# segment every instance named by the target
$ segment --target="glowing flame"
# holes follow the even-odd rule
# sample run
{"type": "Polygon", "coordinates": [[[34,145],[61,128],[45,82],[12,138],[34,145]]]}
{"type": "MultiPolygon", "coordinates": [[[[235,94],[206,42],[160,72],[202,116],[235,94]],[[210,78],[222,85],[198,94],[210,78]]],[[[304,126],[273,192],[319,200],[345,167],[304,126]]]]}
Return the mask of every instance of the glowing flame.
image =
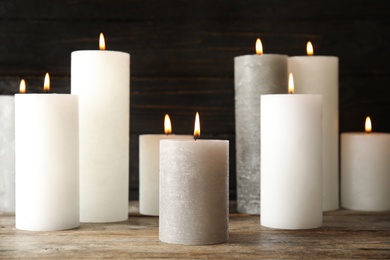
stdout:
{"type": "Polygon", "coordinates": [[[311,42],[309,41],[307,42],[306,51],[308,56],[310,56],[314,55],[314,50],[311,42]]]}
{"type": "Polygon", "coordinates": [[[288,87],[288,92],[289,94],[293,94],[294,92],[294,83],[293,74],[291,73],[289,74],[288,87]]]}
{"type": "Polygon", "coordinates": [[[372,130],[372,125],[371,120],[369,116],[367,116],[365,122],[365,131],[366,133],[370,133],[372,130]]]}
{"type": "Polygon", "coordinates": [[[167,136],[168,135],[172,133],[172,128],[170,118],[168,114],[166,114],[164,120],[164,132],[167,136]]]}
{"type": "Polygon", "coordinates": [[[196,141],[197,137],[198,139],[200,135],[200,125],[199,118],[199,114],[197,111],[195,119],[194,134],[194,138],[196,141]]]}
{"type": "Polygon", "coordinates": [[[26,84],[24,79],[22,79],[20,83],[19,92],[22,93],[26,93],[26,84]]]}
{"type": "Polygon", "coordinates": [[[50,88],[50,78],[49,73],[46,73],[44,80],[44,90],[45,92],[49,92],[50,88]]]}
{"type": "Polygon", "coordinates": [[[256,54],[261,55],[263,54],[263,48],[261,40],[258,38],[256,41],[255,47],[256,51],[256,54]]]}
{"type": "Polygon", "coordinates": [[[106,48],[105,39],[103,33],[100,33],[99,42],[99,49],[101,50],[105,50],[106,48]]]}

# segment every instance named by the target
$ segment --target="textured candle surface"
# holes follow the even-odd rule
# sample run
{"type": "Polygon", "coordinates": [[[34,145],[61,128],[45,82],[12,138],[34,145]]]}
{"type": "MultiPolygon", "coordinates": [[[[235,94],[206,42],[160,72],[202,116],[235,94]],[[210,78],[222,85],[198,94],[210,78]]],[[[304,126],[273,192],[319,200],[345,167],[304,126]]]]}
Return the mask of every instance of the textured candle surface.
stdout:
{"type": "Polygon", "coordinates": [[[160,144],[160,140],[165,139],[193,139],[193,137],[189,135],[151,135],[140,135],[139,138],[139,201],[140,213],[146,215],[159,216],[159,171],[160,149],[159,151],[160,144]]]}
{"type": "Polygon", "coordinates": [[[261,114],[261,225],[273,228],[290,229],[300,229],[315,228],[322,225],[322,202],[321,153],[322,149],[321,142],[321,129],[322,97],[318,95],[293,95],[261,95],[261,114]]]}
{"type": "Polygon", "coordinates": [[[260,94],[287,93],[287,55],[264,54],[262,55],[248,55],[235,57],[234,62],[235,92],[235,118],[236,140],[236,164],[237,186],[237,203],[238,211],[242,213],[256,214],[260,214],[260,127],[260,94]]]}
{"type": "Polygon", "coordinates": [[[390,134],[386,133],[343,133],[341,136],[341,206],[345,208],[353,210],[372,211],[381,211],[390,210],[390,134]]]}
{"type": "Polygon", "coordinates": [[[0,212],[8,212],[12,213],[15,212],[15,147],[14,142],[15,138],[14,117],[14,96],[0,96],[0,212]]]}
{"type": "Polygon", "coordinates": [[[229,142],[221,140],[160,140],[160,206],[159,229],[159,239],[164,242],[191,245],[200,245],[221,243],[228,240],[228,199],[228,186],[229,142]]]}
{"type": "Polygon", "coordinates": [[[80,153],[80,222],[113,222],[126,220],[128,215],[129,159],[130,81],[130,55],[126,53],[113,51],[76,51],[72,53],[71,70],[71,93],[79,95],[80,153]]]}
{"type": "Polygon", "coordinates": [[[322,137],[323,149],[322,153],[323,161],[322,169],[323,183],[323,211],[335,210],[339,208],[339,137],[338,114],[338,80],[338,58],[329,56],[300,56],[288,58],[289,72],[293,73],[294,81],[295,93],[300,94],[321,94],[323,98],[322,137]]]}
{"type": "Polygon", "coordinates": [[[60,94],[15,94],[15,119],[16,199],[16,228],[25,230],[40,231],[71,229],[79,226],[79,187],[78,120],[78,99],[76,95],[60,94]]]}

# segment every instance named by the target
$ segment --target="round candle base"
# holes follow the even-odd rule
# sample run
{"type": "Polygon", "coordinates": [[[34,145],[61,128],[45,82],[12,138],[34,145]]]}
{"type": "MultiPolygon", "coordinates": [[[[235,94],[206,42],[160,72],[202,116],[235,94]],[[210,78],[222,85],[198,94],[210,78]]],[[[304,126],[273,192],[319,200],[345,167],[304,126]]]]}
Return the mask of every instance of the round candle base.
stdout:
{"type": "Polygon", "coordinates": [[[339,88],[338,57],[330,56],[297,56],[295,57],[289,57],[288,62],[289,71],[294,75],[294,90],[296,94],[321,94],[323,98],[322,107],[322,162],[322,180],[323,192],[322,199],[323,211],[329,211],[339,209],[339,128],[338,124],[339,118],[339,100],[338,96],[339,88]]]}
{"type": "Polygon", "coordinates": [[[341,206],[347,209],[363,211],[385,211],[390,210],[390,162],[389,158],[390,150],[390,134],[384,133],[372,133],[368,134],[362,133],[343,133],[341,136],[341,206]]]}
{"type": "Polygon", "coordinates": [[[16,205],[15,214],[16,229],[35,231],[51,231],[71,229],[79,226],[79,166],[78,117],[78,97],[74,95],[62,94],[15,94],[15,101],[15,181],[16,185],[15,190],[16,205]]]}
{"type": "Polygon", "coordinates": [[[14,122],[14,96],[0,96],[0,212],[15,213],[15,152],[14,141],[15,137],[14,122]]]}
{"type": "Polygon", "coordinates": [[[228,240],[228,213],[229,209],[228,198],[228,180],[229,142],[220,140],[160,140],[160,207],[159,230],[159,238],[162,242],[189,245],[204,245],[222,243],[228,240]]]}
{"type": "Polygon", "coordinates": [[[192,135],[166,135],[147,134],[139,136],[139,210],[141,215],[159,216],[159,170],[160,140],[165,139],[193,139],[192,135]]]}
{"type": "Polygon", "coordinates": [[[234,58],[235,103],[235,109],[236,151],[237,198],[237,208],[238,212],[248,214],[260,214],[260,131],[259,127],[260,123],[260,94],[264,94],[287,93],[287,55],[271,54],[255,55],[245,55],[234,58]]]}
{"type": "Polygon", "coordinates": [[[322,223],[322,202],[321,153],[322,149],[321,142],[321,117],[322,97],[318,95],[290,94],[286,95],[261,95],[261,101],[261,177],[261,226],[282,229],[310,229],[320,227],[322,223]]]}

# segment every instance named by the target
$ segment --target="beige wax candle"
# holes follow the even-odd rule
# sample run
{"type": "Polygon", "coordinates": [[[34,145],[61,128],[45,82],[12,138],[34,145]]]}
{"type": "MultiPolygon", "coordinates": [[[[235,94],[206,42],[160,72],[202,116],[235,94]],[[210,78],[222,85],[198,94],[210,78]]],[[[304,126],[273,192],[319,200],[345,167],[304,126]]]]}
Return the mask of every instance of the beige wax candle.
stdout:
{"type": "Polygon", "coordinates": [[[295,85],[295,93],[300,94],[321,94],[323,97],[322,135],[322,161],[323,211],[335,210],[339,208],[339,152],[338,101],[338,80],[338,57],[326,56],[316,56],[312,55],[314,52],[310,41],[307,46],[307,50],[308,56],[302,56],[290,57],[288,60],[288,70],[294,75],[295,85]]]}
{"type": "Polygon", "coordinates": [[[371,127],[368,123],[369,118],[366,118],[367,126],[366,133],[341,133],[341,207],[353,210],[372,211],[383,211],[390,210],[390,137],[390,133],[371,133],[371,127]]]}
{"type": "Polygon", "coordinates": [[[260,214],[260,140],[260,94],[283,94],[287,93],[287,55],[271,54],[263,54],[263,49],[259,38],[256,43],[256,54],[252,55],[245,55],[234,58],[235,109],[236,150],[237,207],[238,211],[242,213],[255,214],[260,214]]]}
{"type": "Polygon", "coordinates": [[[165,135],[147,134],[139,136],[139,201],[140,213],[144,215],[159,216],[159,172],[160,140],[167,139],[192,139],[192,135],[173,135],[171,123],[168,115],[165,116],[164,125],[165,135]]]}
{"type": "Polygon", "coordinates": [[[159,238],[162,242],[190,245],[201,245],[221,243],[228,240],[228,199],[228,188],[229,178],[228,174],[229,156],[229,142],[225,140],[160,140],[160,206],[159,229],[159,238]]]}

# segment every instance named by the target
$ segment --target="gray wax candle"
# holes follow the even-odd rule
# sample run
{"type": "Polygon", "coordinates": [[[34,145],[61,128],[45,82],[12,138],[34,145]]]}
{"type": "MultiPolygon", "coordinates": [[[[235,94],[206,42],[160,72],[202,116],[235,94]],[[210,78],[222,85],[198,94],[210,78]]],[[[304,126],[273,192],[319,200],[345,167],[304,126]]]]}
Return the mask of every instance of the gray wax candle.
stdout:
{"type": "Polygon", "coordinates": [[[14,108],[14,96],[0,96],[0,212],[8,212],[12,213],[15,212],[15,145],[14,108]]]}
{"type": "Polygon", "coordinates": [[[164,242],[177,244],[194,245],[201,245],[222,243],[228,240],[228,188],[229,142],[225,140],[160,140],[160,174],[159,239],[164,242]]]}
{"type": "Polygon", "coordinates": [[[260,95],[267,94],[283,94],[288,92],[288,84],[287,65],[288,55],[266,54],[261,55],[247,55],[235,57],[234,61],[235,93],[235,114],[236,136],[236,164],[237,186],[237,203],[238,211],[242,213],[255,214],[260,214],[260,108],[260,95]]]}

